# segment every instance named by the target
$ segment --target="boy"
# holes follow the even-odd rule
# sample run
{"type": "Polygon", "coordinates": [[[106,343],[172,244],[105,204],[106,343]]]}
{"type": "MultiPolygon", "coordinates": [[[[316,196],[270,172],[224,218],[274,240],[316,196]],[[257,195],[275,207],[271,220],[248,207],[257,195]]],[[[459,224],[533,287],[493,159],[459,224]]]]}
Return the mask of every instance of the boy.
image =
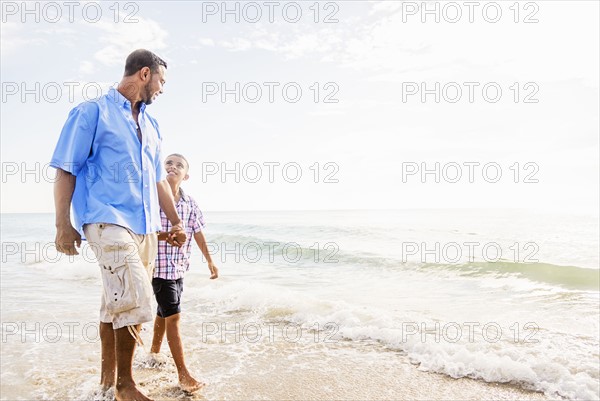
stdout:
{"type": "MultiPolygon", "coordinates": [[[[185,364],[182,344],[179,330],[181,294],[183,290],[183,276],[189,268],[189,260],[191,253],[191,237],[193,237],[207,261],[211,274],[210,279],[216,279],[218,275],[218,268],[213,263],[207,247],[205,238],[201,230],[205,226],[202,214],[195,200],[184,192],[180,187],[181,183],[189,178],[189,164],[185,157],[180,154],[170,154],[165,161],[165,167],[167,174],[167,180],[172,190],[178,215],[183,223],[187,238],[183,240],[181,248],[171,245],[166,242],[159,242],[158,254],[153,275],[152,285],[158,305],[155,321],[153,341],[151,349],[151,355],[156,362],[160,364],[160,350],[163,338],[166,332],[168,344],[178,371],[180,387],[187,392],[197,391],[205,385],[192,377],[185,364]]],[[[161,210],[162,228],[164,232],[159,233],[159,240],[167,238],[170,227],[170,223],[161,210]]],[[[174,237],[176,246],[179,240],[174,237]]]]}

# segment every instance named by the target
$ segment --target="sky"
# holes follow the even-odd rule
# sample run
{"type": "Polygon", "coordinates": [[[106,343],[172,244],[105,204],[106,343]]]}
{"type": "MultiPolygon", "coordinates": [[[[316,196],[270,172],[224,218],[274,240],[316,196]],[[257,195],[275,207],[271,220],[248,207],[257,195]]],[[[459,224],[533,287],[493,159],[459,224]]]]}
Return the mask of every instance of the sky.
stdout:
{"type": "Polygon", "coordinates": [[[599,3],[595,1],[477,2],[428,2],[424,9],[421,2],[382,1],[232,2],[168,1],[112,2],[2,2],[1,47],[2,100],[0,117],[2,173],[1,213],[54,212],[52,185],[54,170],[47,166],[70,108],[104,93],[122,77],[125,57],[136,48],[147,48],[168,61],[165,91],[147,110],[160,122],[164,153],[183,153],[190,162],[190,179],[182,185],[205,210],[308,210],[438,208],[515,208],[598,215],[599,196],[599,3]]]}

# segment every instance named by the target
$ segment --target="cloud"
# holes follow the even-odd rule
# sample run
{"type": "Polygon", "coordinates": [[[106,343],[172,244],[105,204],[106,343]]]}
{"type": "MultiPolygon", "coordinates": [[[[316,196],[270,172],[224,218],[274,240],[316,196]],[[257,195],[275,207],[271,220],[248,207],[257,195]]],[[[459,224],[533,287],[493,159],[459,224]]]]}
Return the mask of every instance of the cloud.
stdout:
{"type": "Polygon", "coordinates": [[[402,6],[402,2],[390,1],[381,1],[373,3],[370,12],[369,10],[369,15],[373,15],[379,13],[379,12],[390,13],[398,11],[402,6]]]}
{"type": "Polygon", "coordinates": [[[202,46],[211,47],[215,46],[215,43],[213,39],[207,38],[199,38],[199,42],[202,46]]]}
{"type": "Polygon", "coordinates": [[[120,24],[115,24],[111,22],[100,22],[94,25],[105,33],[100,38],[100,43],[106,43],[106,46],[101,49],[94,54],[94,58],[100,62],[108,66],[122,64],[124,59],[135,49],[144,48],[153,51],[157,51],[166,48],[166,39],[168,32],[160,26],[161,25],[154,20],[137,17],[138,23],[120,24]]]}
{"type": "Polygon", "coordinates": [[[0,47],[1,52],[4,57],[15,52],[19,49],[27,46],[38,45],[43,45],[48,42],[44,39],[32,37],[28,37],[28,33],[23,31],[23,25],[15,22],[7,22],[1,24],[0,47]]]}
{"type": "Polygon", "coordinates": [[[314,54],[323,55],[331,52],[338,51],[344,40],[330,28],[320,28],[315,31],[314,27],[293,27],[291,31],[283,29],[278,31],[268,30],[259,26],[254,28],[249,35],[242,37],[235,37],[228,40],[222,40],[218,42],[218,45],[230,51],[239,51],[262,50],[274,52],[283,55],[285,59],[298,59],[304,57],[309,57],[314,54]]]}
{"type": "Polygon", "coordinates": [[[572,6],[559,2],[551,2],[540,7],[539,22],[530,24],[514,23],[512,13],[505,6],[503,19],[497,24],[485,23],[480,13],[473,24],[463,21],[452,25],[442,19],[440,23],[435,23],[431,17],[428,23],[422,23],[419,14],[406,21],[401,10],[392,4],[374,3],[370,12],[347,39],[344,46],[329,58],[347,67],[362,71],[379,73],[381,77],[398,82],[406,79],[406,73],[417,79],[438,79],[442,77],[454,77],[461,79],[509,78],[522,80],[553,81],[580,77],[590,86],[598,87],[598,59],[599,35],[597,22],[598,2],[579,2],[572,6]],[[570,27],[565,34],[565,26],[570,27]]]}
{"type": "Polygon", "coordinates": [[[80,73],[85,74],[91,74],[95,72],[96,71],[93,63],[89,61],[82,61],[80,64],[79,71],[80,73]]]}
{"type": "MultiPolygon", "coordinates": [[[[309,58],[372,75],[374,80],[400,82],[408,79],[436,80],[450,77],[454,80],[476,80],[499,79],[547,82],[568,79],[581,79],[587,86],[598,87],[598,71],[600,67],[598,58],[599,32],[597,22],[598,2],[578,2],[572,7],[559,2],[546,3],[540,8],[539,23],[514,23],[512,12],[505,6],[502,20],[496,24],[485,22],[480,11],[472,24],[465,14],[459,23],[452,24],[442,19],[437,24],[432,16],[423,24],[419,14],[407,19],[397,2],[383,2],[370,3],[368,12],[341,18],[339,23],[328,25],[287,25],[253,26],[243,35],[218,41],[217,45],[229,51],[242,51],[263,50],[280,54],[285,60],[309,58]]],[[[353,5],[348,4],[343,6],[350,15],[353,5]]]]}
{"type": "Polygon", "coordinates": [[[220,41],[219,44],[223,47],[229,50],[234,51],[246,51],[251,49],[254,47],[251,41],[243,38],[233,38],[232,40],[228,40],[220,41]]]}

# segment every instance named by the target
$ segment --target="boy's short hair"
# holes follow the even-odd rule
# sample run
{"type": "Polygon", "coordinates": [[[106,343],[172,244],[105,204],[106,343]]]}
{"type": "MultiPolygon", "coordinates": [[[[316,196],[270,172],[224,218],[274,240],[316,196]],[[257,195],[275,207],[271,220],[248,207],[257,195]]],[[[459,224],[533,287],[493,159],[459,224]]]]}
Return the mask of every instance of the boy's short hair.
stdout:
{"type": "Polygon", "coordinates": [[[188,170],[190,166],[190,165],[187,159],[181,154],[177,153],[173,153],[169,155],[168,154],[167,158],[173,156],[178,157],[182,159],[186,162],[188,170]]]}

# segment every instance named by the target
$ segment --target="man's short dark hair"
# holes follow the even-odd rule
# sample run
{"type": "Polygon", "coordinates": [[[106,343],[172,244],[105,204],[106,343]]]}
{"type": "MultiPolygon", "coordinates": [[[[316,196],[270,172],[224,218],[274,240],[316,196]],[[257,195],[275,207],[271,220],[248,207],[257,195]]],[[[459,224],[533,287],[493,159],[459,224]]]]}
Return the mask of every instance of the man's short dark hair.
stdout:
{"type": "Polygon", "coordinates": [[[128,56],[126,60],[125,71],[124,76],[130,76],[134,74],[144,67],[149,67],[152,73],[156,73],[161,65],[166,69],[168,64],[162,59],[152,52],[145,49],[138,49],[133,52],[128,56]]]}

